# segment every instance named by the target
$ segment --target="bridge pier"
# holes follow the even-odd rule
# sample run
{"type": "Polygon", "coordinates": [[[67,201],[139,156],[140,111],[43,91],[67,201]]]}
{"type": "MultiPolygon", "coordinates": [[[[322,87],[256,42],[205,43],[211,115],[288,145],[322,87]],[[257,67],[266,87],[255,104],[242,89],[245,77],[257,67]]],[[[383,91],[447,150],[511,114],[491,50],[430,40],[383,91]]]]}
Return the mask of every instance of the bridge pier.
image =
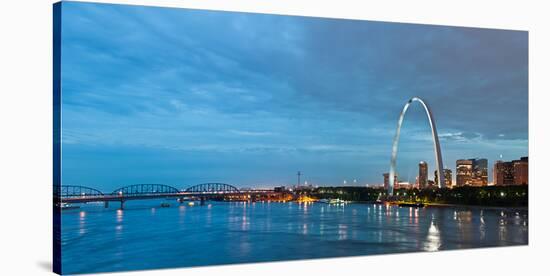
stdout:
{"type": "Polygon", "coordinates": [[[109,201],[105,201],[104,203],[104,207],[107,208],[109,208],[109,201]]]}
{"type": "Polygon", "coordinates": [[[201,196],[200,199],[200,205],[204,205],[206,200],[204,196],[201,196]]]}
{"type": "Polygon", "coordinates": [[[120,203],[120,210],[123,210],[124,209],[124,205],[125,201],[121,200],[120,203]]]}

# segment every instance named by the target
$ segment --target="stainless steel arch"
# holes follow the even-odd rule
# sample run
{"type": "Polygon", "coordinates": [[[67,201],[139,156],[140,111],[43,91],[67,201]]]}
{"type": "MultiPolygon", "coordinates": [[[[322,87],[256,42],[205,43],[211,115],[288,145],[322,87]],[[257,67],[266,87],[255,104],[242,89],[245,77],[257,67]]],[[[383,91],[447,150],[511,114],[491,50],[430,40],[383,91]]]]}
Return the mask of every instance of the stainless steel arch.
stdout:
{"type": "Polygon", "coordinates": [[[406,103],[401,112],[398,123],[396,133],[394,137],[392,149],[392,153],[390,165],[389,183],[388,192],[389,195],[393,195],[393,192],[395,184],[396,167],[397,153],[401,127],[407,110],[412,102],[419,102],[423,107],[427,115],[431,129],[432,133],[432,137],[434,145],[435,158],[437,167],[438,175],[438,187],[441,188],[445,187],[443,173],[443,168],[441,150],[434,118],[430,108],[423,100],[418,97],[413,97],[406,103]]]}

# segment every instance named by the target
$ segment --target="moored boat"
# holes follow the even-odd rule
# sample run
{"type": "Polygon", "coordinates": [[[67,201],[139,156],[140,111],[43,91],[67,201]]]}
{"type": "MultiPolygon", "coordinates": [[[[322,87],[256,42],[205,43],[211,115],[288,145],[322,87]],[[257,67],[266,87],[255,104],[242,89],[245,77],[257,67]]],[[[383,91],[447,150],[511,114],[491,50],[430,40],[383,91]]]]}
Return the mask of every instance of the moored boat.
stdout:
{"type": "Polygon", "coordinates": [[[73,205],[66,203],[62,203],[58,205],[60,206],[59,207],[63,210],[75,209],[79,209],[81,207],[77,205],[73,205]]]}

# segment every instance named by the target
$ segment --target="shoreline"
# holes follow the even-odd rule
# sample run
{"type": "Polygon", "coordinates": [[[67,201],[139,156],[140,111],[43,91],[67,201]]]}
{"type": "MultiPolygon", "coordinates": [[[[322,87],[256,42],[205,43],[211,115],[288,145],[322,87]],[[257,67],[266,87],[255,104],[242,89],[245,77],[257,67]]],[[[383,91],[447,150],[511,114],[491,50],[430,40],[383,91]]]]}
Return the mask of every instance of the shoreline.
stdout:
{"type": "MultiPolygon", "coordinates": [[[[466,208],[485,209],[493,210],[502,209],[515,209],[524,211],[528,211],[528,206],[502,206],[480,205],[457,204],[440,203],[423,203],[425,208],[430,207],[440,208],[441,207],[466,208]]],[[[353,201],[350,203],[367,204],[384,204],[383,202],[369,201],[353,201]]],[[[388,202],[393,205],[397,205],[397,202],[388,202]]]]}
{"type": "Polygon", "coordinates": [[[519,210],[528,211],[528,206],[498,206],[478,205],[457,204],[436,203],[425,203],[425,207],[454,207],[465,208],[486,209],[492,210],[505,209],[515,209],[519,210]]]}

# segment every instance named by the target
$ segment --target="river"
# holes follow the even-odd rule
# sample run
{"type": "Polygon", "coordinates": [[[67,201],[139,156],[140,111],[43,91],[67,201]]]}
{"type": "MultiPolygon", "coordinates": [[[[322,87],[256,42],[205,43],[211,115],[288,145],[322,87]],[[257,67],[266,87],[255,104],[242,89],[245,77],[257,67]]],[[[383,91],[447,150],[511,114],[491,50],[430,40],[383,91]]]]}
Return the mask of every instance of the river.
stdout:
{"type": "Polygon", "coordinates": [[[62,210],[62,269],[65,274],[195,266],[365,255],[517,245],[526,245],[528,241],[528,213],[526,209],[465,207],[437,207],[417,208],[364,204],[329,205],[320,203],[301,203],[291,202],[281,203],[207,202],[203,205],[180,204],[173,200],[127,201],[124,210],[117,210],[118,204],[113,203],[107,209],[100,203],[82,204],[80,209],[62,210]],[[160,207],[161,202],[169,203],[170,207],[164,208],[160,207]]]}

